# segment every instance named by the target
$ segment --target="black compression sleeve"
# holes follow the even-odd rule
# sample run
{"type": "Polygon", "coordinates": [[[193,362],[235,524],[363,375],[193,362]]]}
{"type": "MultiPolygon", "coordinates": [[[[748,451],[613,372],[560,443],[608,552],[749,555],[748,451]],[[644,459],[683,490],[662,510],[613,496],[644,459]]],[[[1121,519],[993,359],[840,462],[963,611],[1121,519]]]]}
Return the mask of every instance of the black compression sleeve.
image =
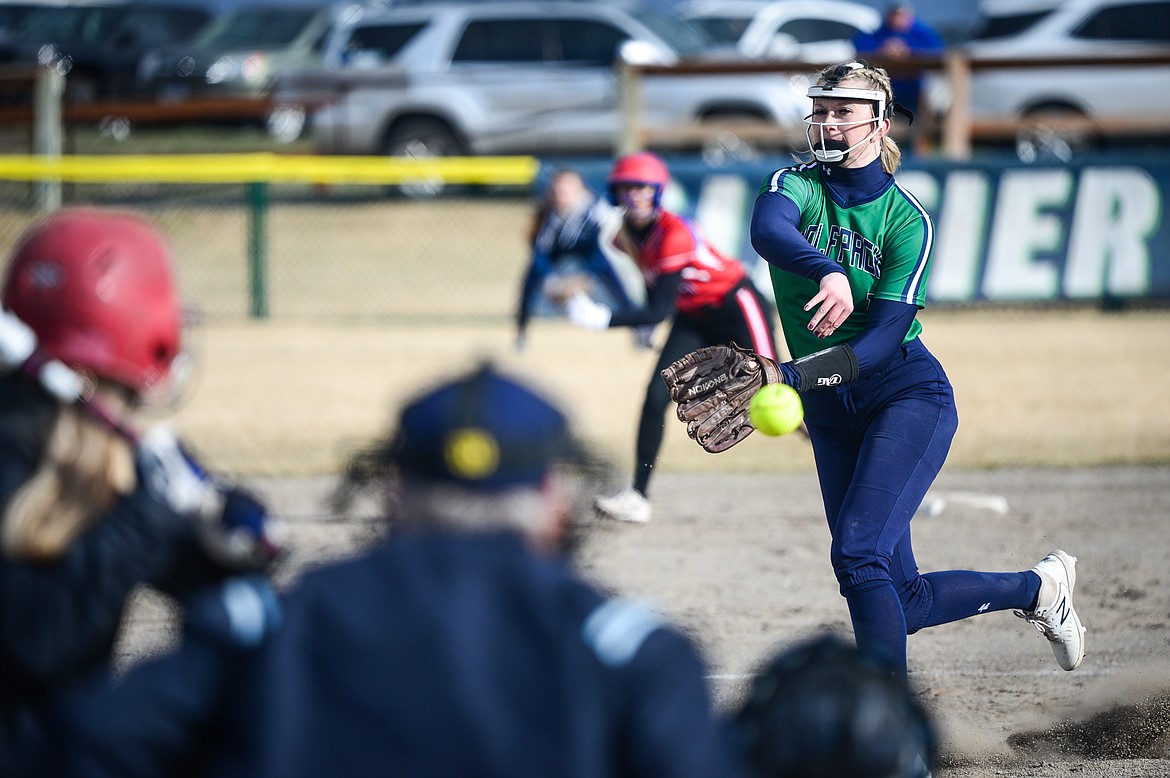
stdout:
{"type": "Polygon", "coordinates": [[[853,350],[849,344],[843,344],[820,351],[794,361],[792,365],[798,376],[800,390],[807,391],[813,389],[832,387],[852,382],[858,377],[858,362],[853,350]]]}
{"type": "Polygon", "coordinates": [[[793,362],[780,365],[786,381],[799,391],[833,386],[872,374],[886,367],[896,355],[918,310],[916,305],[886,300],[875,300],[870,303],[866,327],[847,344],[833,347],[793,362]]]}
{"type": "Polygon", "coordinates": [[[682,280],[681,271],[659,277],[653,289],[649,290],[645,307],[614,311],[609,327],[635,327],[645,325],[656,324],[670,317],[676,311],[676,300],[682,280]]]}

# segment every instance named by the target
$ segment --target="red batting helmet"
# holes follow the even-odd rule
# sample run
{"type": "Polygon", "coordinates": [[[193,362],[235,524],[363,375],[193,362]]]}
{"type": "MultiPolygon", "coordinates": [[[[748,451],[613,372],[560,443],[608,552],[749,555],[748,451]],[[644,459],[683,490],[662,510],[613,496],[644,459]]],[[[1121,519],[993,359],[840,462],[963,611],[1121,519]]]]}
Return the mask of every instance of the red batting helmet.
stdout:
{"type": "Polygon", "coordinates": [[[650,152],[637,152],[622,156],[615,163],[607,179],[607,190],[611,203],[618,204],[613,192],[615,186],[619,184],[647,184],[655,186],[656,190],[654,202],[656,208],[660,205],[663,193],[670,180],[670,175],[666,164],[656,155],[650,152]]]}
{"type": "Polygon", "coordinates": [[[180,308],[172,277],[169,253],[158,233],[145,221],[130,214],[84,209],[63,209],[30,232],[20,241],[9,267],[2,294],[2,304],[35,331],[39,346],[46,354],[76,368],[129,387],[140,394],[167,379],[180,346],[180,308]]]}

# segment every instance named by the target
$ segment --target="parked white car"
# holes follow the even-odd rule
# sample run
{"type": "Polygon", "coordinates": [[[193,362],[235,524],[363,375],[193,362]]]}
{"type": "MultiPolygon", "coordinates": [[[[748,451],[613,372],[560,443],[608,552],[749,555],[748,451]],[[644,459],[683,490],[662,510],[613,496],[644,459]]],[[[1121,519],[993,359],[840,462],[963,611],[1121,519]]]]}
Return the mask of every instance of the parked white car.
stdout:
{"type": "MultiPolygon", "coordinates": [[[[1170,65],[1139,66],[1111,65],[1017,69],[975,70],[971,85],[971,114],[973,119],[1023,119],[1028,129],[1017,138],[1017,149],[1025,161],[1047,155],[1067,159],[1079,148],[1095,142],[1092,132],[1046,132],[1042,120],[1054,116],[1099,120],[1114,118],[1170,119],[1170,65]]],[[[963,48],[972,59],[1013,58],[1040,60],[1055,58],[1114,58],[1127,55],[1170,54],[1170,0],[985,0],[981,7],[987,20],[984,27],[963,48]]]]}
{"type": "Polygon", "coordinates": [[[856,53],[851,39],[863,32],[871,32],[880,26],[881,14],[875,7],[848,0],[685,0],[676,7],[678,14],[702,27],[717,43],[745,57],[755,59],[793,60],[824,64],[844,61],[856,53]]]}
{"type": "MultiPolygon", "coordinates": [[[[652,7],[609,0],[510,0],[481,2],[436,2],[364,10],[332,38],[322,67],[295,75],[277,97],[290,101],[306,83],[331,95],[311,119],[317,149],[325,153],[436,156],[471,154],[612,154],[621,135],[623,117],[617,63],[618,57],[641,64],[674,64],[703,55],[711,43],[696,27],[652,7]]],[[[641,118],[646,128],[672,128],[701,120],[750,118],[779,127],[798,127],[807,108],[803,85],[781,75],[740,73],[682,77],[648,76],[641,81],[641,118]]]]}

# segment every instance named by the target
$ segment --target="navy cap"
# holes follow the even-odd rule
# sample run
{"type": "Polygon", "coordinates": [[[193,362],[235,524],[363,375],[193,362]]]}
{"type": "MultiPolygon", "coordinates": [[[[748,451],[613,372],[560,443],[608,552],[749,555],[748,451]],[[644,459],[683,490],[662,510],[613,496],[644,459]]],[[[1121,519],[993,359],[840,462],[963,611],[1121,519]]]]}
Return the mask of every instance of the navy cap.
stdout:
{"type": "Polygon", "coordinates": [[[522,384],[485,365],[473,373],[429,391],[403,408],[396,434],[387,451],[389,461],[395,462],[401,471],[429,479],[451,481],[467,486],[492,490],[539,483],[554,463],[571,458],[573,451],[566,418],[556,407],[522,384]]]}

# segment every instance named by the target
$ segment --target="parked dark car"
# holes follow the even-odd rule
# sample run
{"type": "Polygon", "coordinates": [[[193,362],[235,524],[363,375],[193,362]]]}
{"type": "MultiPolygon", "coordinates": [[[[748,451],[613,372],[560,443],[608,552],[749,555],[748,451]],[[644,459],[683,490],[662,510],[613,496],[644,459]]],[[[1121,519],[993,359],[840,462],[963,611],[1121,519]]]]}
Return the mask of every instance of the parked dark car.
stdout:
{"type": "MultiPolygon", "coordinates": [[[[326,44],[335,28],[351,15],[359,12],[360,4],[289,0],[259,4],[253,0],[250,4],[237,8],[210,25],[191,41],[158,48],[144,57],[138,76],[138,89],[162,102],[175,103],[197,98],[266,98],[285,71],[320,63],[326,44]]],[[[281,142],[290,142],[301,135],[306,123],[306,110],[302,104],[276,106],[263,118],[271,136],[281,142]]]]}
{"type": "Polygon", "coordinates": [[[158,48],[145,58],[139,73],[139,87],[162,100],[179,100],[198,95],[240,96],[255,97],[266,94],[280,71],[286,67],[308,65],[319,61],[336,18],[345,11],[345,6],[281,2],[244,5],[218,19],[192,40],[158,48]]]}
{"type": "Polygon", "coordinates": [[[85,2],[46,4],[28,13],[15,28],[11,37],[0,46],[0,61],[12,64],[37,64],[55,66],[66,75],[66,98],[75,101],[128,97],[135,93],[136,75],[143,55],[158,46],[188,39],[218,15],[217,6],[201,0],[153,0],[142,2],[85,2]]]}

